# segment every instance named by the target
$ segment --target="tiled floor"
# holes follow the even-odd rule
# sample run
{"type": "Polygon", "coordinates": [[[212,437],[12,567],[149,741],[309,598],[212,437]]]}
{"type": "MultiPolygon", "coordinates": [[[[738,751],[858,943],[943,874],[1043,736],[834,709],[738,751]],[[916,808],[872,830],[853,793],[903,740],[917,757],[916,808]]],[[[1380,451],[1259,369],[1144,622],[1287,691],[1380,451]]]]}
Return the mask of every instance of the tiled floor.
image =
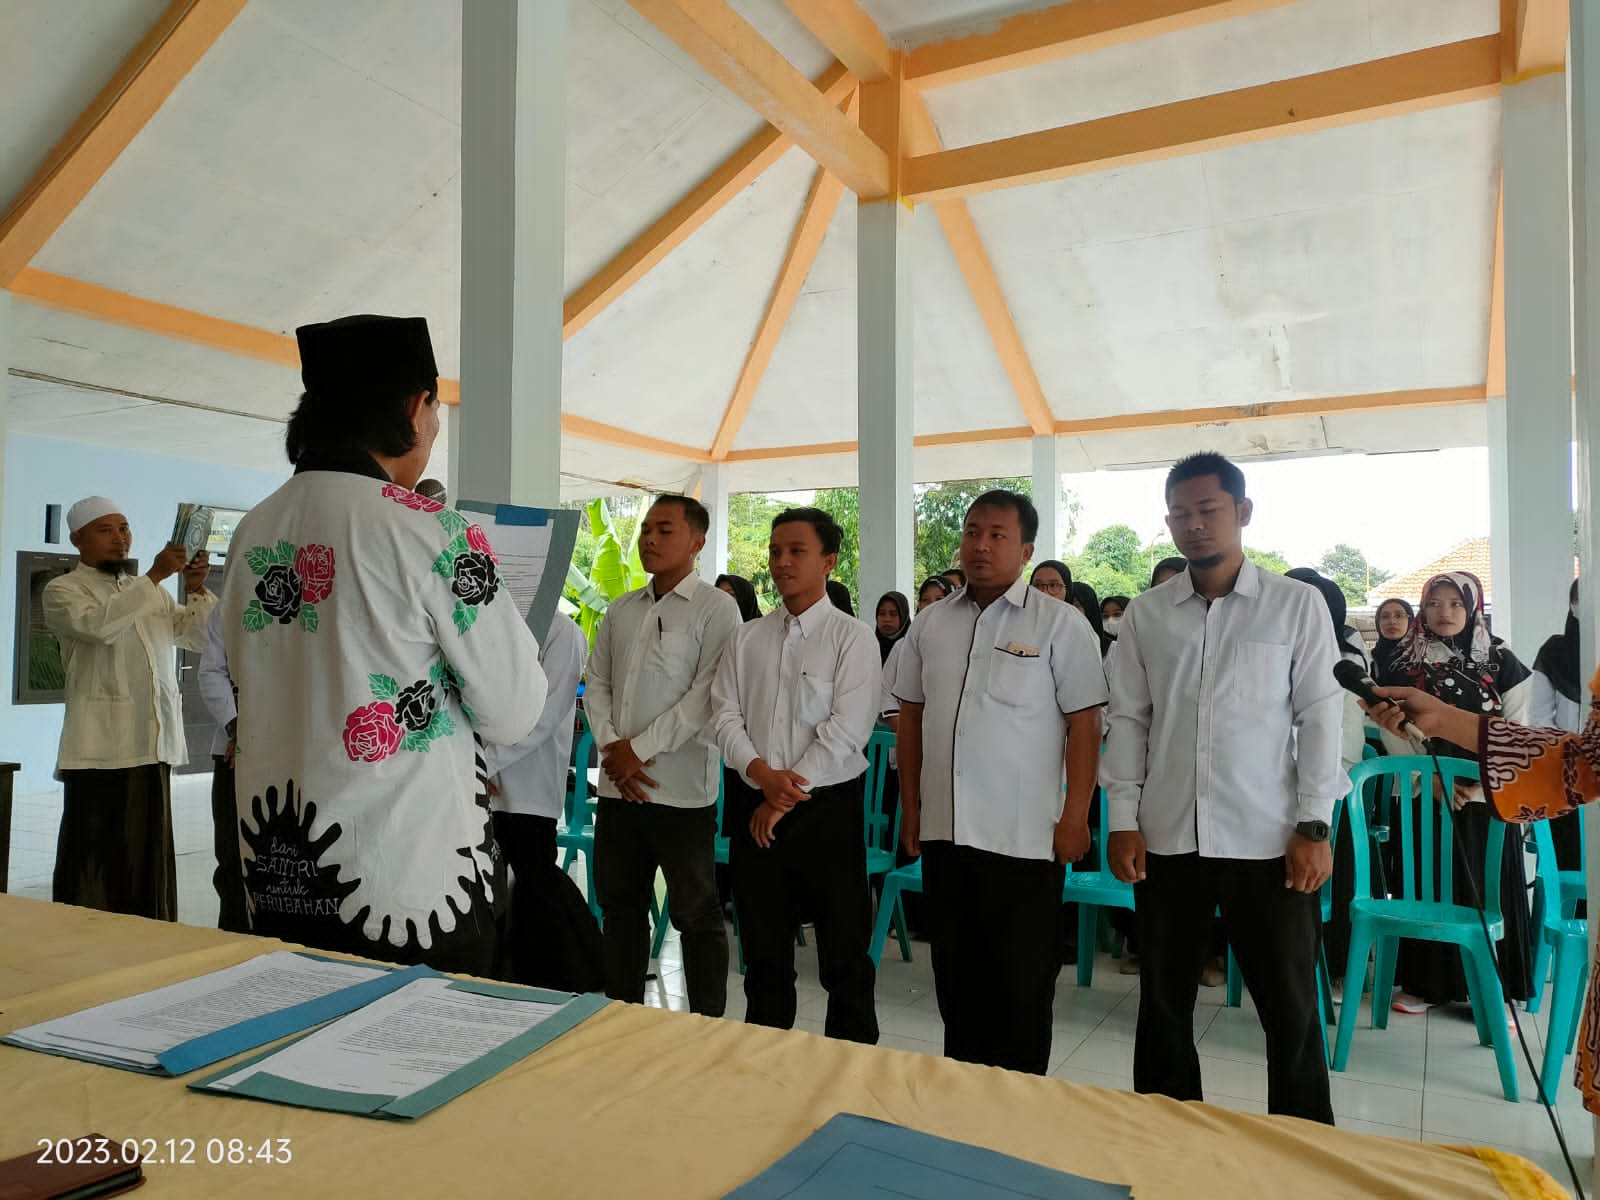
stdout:
{"type": "MultiPolygon", "coordinates": [[[[1364,1011],[1347,1071],[1333,1076],[1333,1103],[1338,1125],[1347,1129],[1412,1140],[1493,1146],[1525,1155],[1563,1181],[1567,1175],[1525,1063],[1521,1068],[1522,1103],[1512,1106],[1501,1095],[1492,1051],[1478,1045],[1470,1013],[1465,1008],[1435,1010],[1424,1016],[1393,1015],[1388,1031],[1371,1030],[1364,1011]]],[[[1117,963],[1102,957],[1090,988],[1077,988],[1071,968],[1063,970],[1057,994],[1051,1074],[1058,1078],[1115,1089],[1130,1088],[1139,980],[1117,973],[1117,963]]],[[[1222,1008],[1223,989],[1203,989],[1195,1025],[1209,1103],[1240,1111],[1265,1113],[1264,1040],[1247,996],[1243,1009],[1222,1008]]],[[[938,1055],[942,1038],[926,945],[914,942],[915,962],[903,963],[891,941],[877,983],[882,1046],[938,1055]]],[[[211,884],[210,776],[202,775],[175,779],[173,800],[181,918],[188,923],[214,924],[218,905],[211,884]]],[[[60,807],[58,793],[17,797],[13,819],[10,891],[47,900],[60,807]]],[[[1594,1165],[1593,1125],[1571,1085],[1564,1085],[1556,1111],[1587,1187],[1594,1165]]],[[[818,984],[814,939],[797,951],[800,1000],[797,1027],[821,1034],[827,999],[818,984]]],[[[676,935],[671,934],[646,1002],[678,1010],[687,1007],[676,935]]],[[[1543,1053],[1544,1015],[1521,1016],[1536,1062],[1543,1053]]],[[[728,1017],[742,1017],[743,997],[738,975],[730,977],[728,1017]]]]}

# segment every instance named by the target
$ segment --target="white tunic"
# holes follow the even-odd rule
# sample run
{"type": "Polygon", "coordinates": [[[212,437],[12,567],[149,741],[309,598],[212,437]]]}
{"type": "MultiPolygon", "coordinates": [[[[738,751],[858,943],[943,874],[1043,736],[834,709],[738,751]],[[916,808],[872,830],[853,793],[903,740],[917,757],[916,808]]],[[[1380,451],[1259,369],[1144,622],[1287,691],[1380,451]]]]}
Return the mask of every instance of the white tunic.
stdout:
{"type": "Polygon", "coordinates": [[[114,576],[80,563],[73,571],[48,583],[41,598],[46,626],[59,638],[66,677],[66,710],[58,757],[58,770],[119,769],[158,763],[180,766],[188,761],[176,672],[175,648],[202,649],[206,621],[217,601],[209,592],[192,597],[188,606],[179,606],[170,593],[144,576],[114,576]]]}
{"type": "Polygon", "coordinates": [[[575,621],[557,613],[540,650],[540,661],[547,679],[545,707],[532,734],[516,746],[489,745],[483,748],[487,771],[500,790],[491,802],[494,811],[553,818],[561,817],[567,790],[567,774],[571,758],[578,686],[584,667],[588,647],[575,621]]]}
{"type": "Polygon", "coordinates": [[[343,470],[300,472],[239,522],[221,602],[227,665],[238,690],[237,782],[247,889],[254,927],[327,944],[347,941],[387,957],[425,953],[457,929],[480,928],[495,902],[495,846],[474,738],[513,745],[530,735],[544,705],[545,683],[535,640],[499,576],[486,537],[459,515],[396,485],[343,470]]]}

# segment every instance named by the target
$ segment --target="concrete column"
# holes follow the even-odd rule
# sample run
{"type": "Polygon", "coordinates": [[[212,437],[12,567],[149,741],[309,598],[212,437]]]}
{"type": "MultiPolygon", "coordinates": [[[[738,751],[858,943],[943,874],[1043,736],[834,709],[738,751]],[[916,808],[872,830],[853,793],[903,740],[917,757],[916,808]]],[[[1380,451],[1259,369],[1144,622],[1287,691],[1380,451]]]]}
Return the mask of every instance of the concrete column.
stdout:
{"type": "Polygon", "coordinates": [[[1571,373],[1570,198],[1562,183],[1568,167],[1566,80],[1557,73],[1506,86],[1502,93],[1502,144],[1504,191],[1504,260],[1507,396],[1489,400],[1493,621],[1495,632],[1527,657],[1563,624],[1572,569],[1570,448],[1572,437],[1571,373]]]}
{"type": "MultiPolygon", "coordinates": [[[[1586,671],[1600,658],[1600,588],[1594,587],[1596,566],[1600,561],[1600,524],[1594,507],[1600,499],[1600,331],[1594,323],[1600,318],[1600,15],[1587,0],[1571,0],[1567,81],[1570,89],[1573,320],[1576,384],[1575,419],[1580,558],[1583,582],[1580,587],[1581,660],[1586,671]]],[[[1600,895],[1600,820],[1590,820],[1586,827],[1589,894],[1600,895]]],[[[1590,1191],[1600,1192],[1600,1163],[1597,1159],[1590,1191]]],[[[1594,1126],[1600,1137],[1599,1117],[1594,1126]]]]}
{"type": "Polygon", "coordinates": [[[914,391],[911,244],[913,214],[906,206],[892,202],[858,203],[858,457],[860,520],[860,593],[864,606],[891,589],[910,593],[913,568],[914,465],[913,460],[914,391]]]}
{"type": "Polygon", "coordinates": [[[1052,435],[1033,437],[1032,472],[1033,499],[1039,514],[1039,528],[1033,558],[1033,562],[1060,557],[1061,544],[1059,518],[1059,502],[1062,472],[1059,439],[1052,435]]]}
{"type": "Polygon", "coordinates": [[[462,186],[460,479],[451,481],[458,498],[549,506],[560,502],[560,430],[564,280],[565,113],[567,5],[546,0],[476,0],[462,6],[462,186]]]}
{"type": "Polygon", "coordinates": [[[445,481],[449,498],[452,503],[459,498],[458,492],[461,482],[461,412],[460,405],[444,408],[444,432],[447,440],[446,455],[447,460],[445,481]]]}
{"type": "Polygon", "coordinates": [[[702,579],[713,584],[718,576],[727,572],[730,542],[730,496],[728,490],[728,468],[722,463],[711,463],[702,468],[700,478],[701,487],[700,500],[709,513],[710,527],[704,548],[699,559],[699,572],[702,579]]]}

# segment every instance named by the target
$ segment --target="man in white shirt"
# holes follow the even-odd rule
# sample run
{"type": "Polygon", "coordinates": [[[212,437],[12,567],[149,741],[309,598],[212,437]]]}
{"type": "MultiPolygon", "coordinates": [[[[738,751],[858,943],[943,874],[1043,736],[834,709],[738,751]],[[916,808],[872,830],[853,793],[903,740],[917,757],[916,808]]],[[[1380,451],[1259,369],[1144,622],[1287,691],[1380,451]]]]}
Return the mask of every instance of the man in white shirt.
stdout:
{"type": "Polygon", "coordinates": [[[1334,803],[1349,785],[1339,761],[1343,694],[1332,676],[1337,654],[1325,604],[1315,588],[1259,570],[1243,555],[1242,532],[1253,514],[1240,469],[1217,454],[1197,454],[1176,464],[1166,483],[1169,528],[1190,569],[1132,601],[1124,616],[1111,683],[1109,738],[1101,773],[1109,807],[1108,863],[1118,878],[1134,883],[1143,972],[1134,1065],[1135,1090],[1186,1100],[1202,1100],[1201,1073],[1193,1036],[1193,1013],[1213,912],[1220,906],[1224,930],[1256,1005],[1267,1042],[1269,1112],[1333,1123],[1315,976],[1321,931],[1318,889],[1331,873],[1330,825],[1334,803]]]}
{"type": "Polygon", "coordinates": [[[639,554],[652,582],[612,603],[599,627],[589,669],[584,705],[602,761],[595,848],[595,885],[603,915],[606,992],[613,999],[642,1004],[650,947],[649,911],[658,866],[665,878],[672,922],[680,935],[690,1011],[720,1017],[725,1009],[728,962],[726,932],[715,877],[716,806],[721,767],[708,735],[711,683],[724,647],[741,620],[733,598],[694,576],[694,564],[709,529],[708,510],[690,497],[664,494],[645,513],[639,529],[639,554]]]}
{"type": "Polygon", "coordinates": [[[1039,515],[1029,499],[1007,490],[978,496],[966,514],[961,551],[966,587],[920,615],[904,641],[894,686],[901,703],[898,744],[902,784],[902,840],[908,852],[922,854],[924,891],[930,912],[935,989],[945,1028],[945,1054],[955,1059],[1044,1075],[1049,1069],[1055,983],[1060,964],[1060,926],[1064,864],[1079,860],[1090,846],[1088,819],[1100,753],[1099,710],[1107,701],[1099,641],[1081,612],[1027,584],[1021,571],[1033,552],[1039,515]]]}
{"type": "Polygon", "coordinates": [[[124,570],[131,545],[131,530],[118,505],[103,497],[89,497],[70,507],[68,529],[81,559],[73,571],[46,584],[42,600],[45,624],[59,638],[66,679],[66,711],[57,760],[65,797],[52,890],[54,901],[166,920],[177,920],[175,861],[170,798],[170,769],[188,762],[176,674],[175,646],[198,651],[216,598],[205,587],[209,557],[203,552],[191,562],[182,546],[164,546],[145,576],[131,577],[124,570]],[[161,584],[181,572],[188,590],[189,604],[181,607],[161,584]]]}
{"type": "Polygon", "coordinates": [[[875,970],[868,952],[872,918],[866,871],[863,804],[864,749],[872,733],[880,698],[881,661],[871,628],[839,611],[825,596],[827,577],[837,562],[843,532],[827,512],[797,507],[774,518],[769,553],[770,571],[783,606],[739,629],[725,654],[713,688],[713,729],[728,766],[738,773],[725,800],[735,903],[746,964],[746,1023],[792,1029],[796,1011],[794,941],[802,911],[814,921],[820,980],[828,995],[826,1035],[874,1045],[879,1037],[874,998],[875,970]]]}
{"type": "Polygon", "coordinates": [[[516,982],[558,990],[584,992],[604,987],[601,933],[580,891],[556,863],[557,822],[565,803],[576,713],[577,691],[588,648],[576,623],[557,613],[540,645],[539,660],[546,677],[546,702],[532,734],[514,746],[485,745],[484,756],[490,784],[494,832],[513,877],[510,899],[510,970],[516,982]]]}
{"type": "Polygon", "coordinates": [[[229,932],[249,933],[250,927],[244,882],[244,868],[240,845],[240,815],[238,811],[234,762],[237,728],[237,696],[227,664],[224,638],[220,623],[220,608],[214,608],[205,629],[205,644],[196,677],[201,698],[218,729],[212,741],[213,777],[211,798],[216,866],[212,880],[219,899],[218,927],[229,932]]]}

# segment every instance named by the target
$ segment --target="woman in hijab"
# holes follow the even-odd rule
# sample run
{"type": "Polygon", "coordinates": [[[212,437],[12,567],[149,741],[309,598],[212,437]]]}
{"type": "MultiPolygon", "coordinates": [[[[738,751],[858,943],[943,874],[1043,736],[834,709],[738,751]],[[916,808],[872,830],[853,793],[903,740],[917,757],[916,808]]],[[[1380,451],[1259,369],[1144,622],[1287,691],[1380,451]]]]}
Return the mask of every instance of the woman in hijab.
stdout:
{"type": "MultiPolygon", "coordinates": [[[[1376,678],[1382,686],[1416,688],[1458,709],[1526,724],[1529,714],[1530,672],[1498,638],[1491,637],[1484,611],[1481,580],[1468,572],[1437,575],[1424,587],[1421,611],[1376,678]]],[[[1505,932],[1499,951],[1506,1001],[1526,1000],[1532,995],[1530,914],[1521,839],[1507,837],[1502,862],[1501,898],[1505,932]]],[[[1402,990],[1393,1003],[1396,1012],[1419,1013],[1434,1005],[1465,1000],[1468,994],[1457,951],[1452,945],[1404,940],[1398,953],[1397,982],[1402,990]]],[[[1481,871],[1490,817],[1487,804],[1461,804],[1458,785],[1457,807],[1452,816],[1454,833],[1473,872],[1481,871]]],[[[1477,761],[1477,747],[1466,748],[1436,737],[1428,745],[1430,753],[1477,761]]],[[[1410,743],[1385,734],[1393,753],[1416,753],[1410,743]]],[[[1462,880],[1456,890],[1455,902],[1468,904],[1472,889],[1462,880]]],[[[1431,785],[1422,788],[1423,795],[1431,797],[1431,785]]]]}
{"type": "Polygon", "coordinates": [[[917,610],[920,614],[922,610],[952,594],[954,590],[953,586],[943,576],[930,576],[922,585],[918,593],[917,610]]]}
{"type": "Polygon", "coordinates": [[[1043,560],[1035,565],[1029,579],[1030,586],[1060,600],[1071,602],[1070,590],[1073,583],[1071,570],[1063,563],[1057,560],[1043,560]]]}
{"type": "Polygon", "coordinates": [[[830,579],[826,581],[826,593],[827,597],[835,607],[849,616],[854,617],[855,612],[849,589],[840,580],[830,579]]]}
{"type": "Polygon", "coordinates": [[[715,586],[733,597],[738,605],[742,620],[747,623],[757,619],[762,615],[759,606],[755,590],[751,582],[742,576],[730,574],[722,574],[717,577],[715,586]]]}
{"type": "Polygon", "coordinates": [[[1574,579],[1569,596],[1569,610],[1563,632],[1548,639],[1540,649],[1532,666],[1530,724],[1541,727],[1557,727],[1572,732],[1582,732],[1585,724],[1580,661],[1579,630],[1577,614],[1578,582],[1574,579]]]}
{"type": "Polygon", "coordinates": [[[1411,603],[1398,597],[1385,600],[1376,611],[1377,642],[1372,652],[1374,671],[1381,672],[1387,669],[1400,645],[1410,630],[1415,615],[1411,603]]]}
{"type": "Polygon", "coordinates": [[[1102,621],[1105,633],[1115,641],[1118,635],[1122,618],[1130,601],[1130,597],[1118,595],[1106,597],[1101,604],[1102,621]]]}
{"type": "Polygon", "coordinates": [[[1099,598],[1091,585],[1082,581],[1071,582],[1069,589],[1069,602],[1084,614],[1100,641],[1103,659],[1115,641],[1104,629],[1099,598]]]}
{"type": "Polygon", "coordinates": [[[893,648],[908,630],[910,621],[909,601],[905,595],[898,591],[889,591],[880,598],[875,612],[875,629],[880,655],[880,663],[886,663],[893,648]]]}

